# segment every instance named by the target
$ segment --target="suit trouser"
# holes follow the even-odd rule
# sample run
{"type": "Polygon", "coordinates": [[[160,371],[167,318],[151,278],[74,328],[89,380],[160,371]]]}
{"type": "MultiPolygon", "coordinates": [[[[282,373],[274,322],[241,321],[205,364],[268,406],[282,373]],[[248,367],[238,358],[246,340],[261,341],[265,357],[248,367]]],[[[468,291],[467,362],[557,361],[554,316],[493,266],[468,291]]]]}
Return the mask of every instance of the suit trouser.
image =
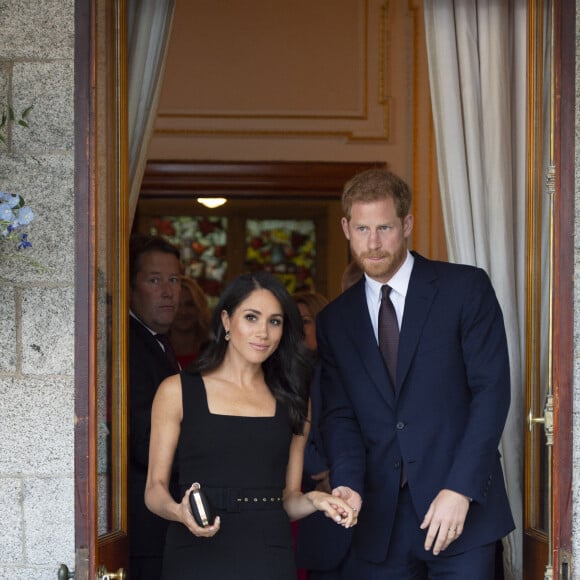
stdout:
{"type": "Polygon", "coordinates": [[[377,564],[359,559],[355,561],[356,572],[352,580],[491,580],[495,577],[494,569],[496,542],[459,554],[448,556],[443,552],[436,556],[431,552],[424,549],[426,531],[420,529],[420,523],[417,518],[407,485],[399,493],[396,516],[387,557],[384,562],[377,564]]]}
{"type": "Polygon", "coordinates": [[[308,574],[309,580],[348,580],[356,576],[355,561],[353,557],[352,550],[349,550],[346,556],[337,568],[328,571],[310,570],[308,574]]]}

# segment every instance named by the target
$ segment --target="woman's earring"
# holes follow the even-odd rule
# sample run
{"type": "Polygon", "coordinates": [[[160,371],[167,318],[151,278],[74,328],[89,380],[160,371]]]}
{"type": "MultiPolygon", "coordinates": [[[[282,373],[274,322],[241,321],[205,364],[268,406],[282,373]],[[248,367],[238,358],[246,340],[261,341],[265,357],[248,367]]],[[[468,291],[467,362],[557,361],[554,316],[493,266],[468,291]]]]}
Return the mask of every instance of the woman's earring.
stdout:
{"type": "Polygon", "coordinates": [[[224,337],[226,341],[229,341],[230,339],[230,332],[228,329],[225,333],[224,337]]]}

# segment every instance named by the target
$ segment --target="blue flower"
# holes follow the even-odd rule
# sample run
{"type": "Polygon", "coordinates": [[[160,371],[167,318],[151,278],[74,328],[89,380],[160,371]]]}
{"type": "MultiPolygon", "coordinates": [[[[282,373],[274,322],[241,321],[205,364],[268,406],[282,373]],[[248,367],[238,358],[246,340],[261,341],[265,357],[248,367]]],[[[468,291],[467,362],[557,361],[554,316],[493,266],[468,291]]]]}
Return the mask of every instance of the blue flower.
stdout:
{"type": "Polygon", "coordinates": [[[32,247],[32,245],[30,241],[28,241],[28,234],[24,233],[20,235],[20,241],[17,246],[17,249],[20,250],[32,247]]]}
{"type": "Polygon", "coordinates": [[[27,225],[32,222],[34,218],[34,214],[30,207],[24,206],[19,209],[18,216],[18,222],[22,225],[27,225]]]}
{"type": "Polygon", "coordinates": [[[24,199],[19,195],[11,194],[4,192],[0,192],[0,239],[14,240],[18,240],[16,247],[19,250],[31,247],[31,243],[28,240],[28,234],[22,231],[24,227],[31,223],[34,218],[34,214],[31,208],[25,205],[24,199]]]}
{"type": "Polygon", "coordinates": [[[0,206],[0,221],[5,222],[12,222],[13,216],[12,207],[7,203],[1,203],[0,206]]]}
{"type": "Polygon", "coordinates": [[[23,205],[23,199],[18,195],[0,192],[0,201],[8,204],[10,208],[14,208],[18,206],[23,205]]]}

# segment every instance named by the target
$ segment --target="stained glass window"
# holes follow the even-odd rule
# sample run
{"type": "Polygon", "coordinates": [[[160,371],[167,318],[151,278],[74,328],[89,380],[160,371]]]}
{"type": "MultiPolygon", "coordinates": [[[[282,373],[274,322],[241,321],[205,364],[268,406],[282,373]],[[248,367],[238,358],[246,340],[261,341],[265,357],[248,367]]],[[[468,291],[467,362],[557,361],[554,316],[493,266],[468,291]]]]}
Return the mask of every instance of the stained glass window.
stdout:
{"type": "Polygon", "coordinates": [[[204,291],[211,308],[216,304],[224,288],[228,264],[226,256],[227,232],[228,221],[226,217],[210,216],[206,217],[186,216],[164,216],[152,218],[151,234],[162,236],[179,248],[183,270],[185,274],[195,279],[204,291]]]}
{"type": "Polygon", "coordinates": [[[283,281],[287,289],[291,293],[301,290],[311,290],[315,288],[316,265],[316,232],[314,220],[247,219],[246,224],[246,251],[245,266],[248,271],[264,270],[273,273],[283,281]]]}

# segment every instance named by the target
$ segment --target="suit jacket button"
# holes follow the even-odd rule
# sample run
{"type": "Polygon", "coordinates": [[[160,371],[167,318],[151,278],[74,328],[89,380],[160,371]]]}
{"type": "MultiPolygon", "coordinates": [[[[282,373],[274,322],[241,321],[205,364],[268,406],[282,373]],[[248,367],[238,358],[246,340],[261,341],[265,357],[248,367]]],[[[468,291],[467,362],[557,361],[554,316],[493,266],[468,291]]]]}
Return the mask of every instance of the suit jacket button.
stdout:
{"type": "Polygon", "coordinates": [[[398,423],[397,421],[396,427],[398,430],[402,430],[405,426],[405,423],[401,421],[399,421],[398,423]]]}
{"type": "Polygon", "coordinates": [[[401,465],[401,462],[400,461],[396,461],[394,465],[394,466],[395,469],[399,469],[401,465]]]}

